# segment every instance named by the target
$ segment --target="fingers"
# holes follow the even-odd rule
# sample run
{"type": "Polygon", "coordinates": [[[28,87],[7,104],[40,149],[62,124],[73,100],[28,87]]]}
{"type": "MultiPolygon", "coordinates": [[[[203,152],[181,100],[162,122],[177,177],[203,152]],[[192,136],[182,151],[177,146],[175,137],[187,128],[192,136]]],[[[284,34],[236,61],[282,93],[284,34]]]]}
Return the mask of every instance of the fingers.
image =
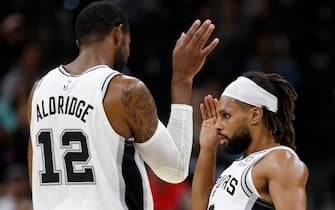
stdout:
{"type": "Polygon", "coordinates": [[[207,115],[211,118],[216,117],[216,106],[214,101],[214,97],[213,99],[212,95],[209,95],[205,97],[205,103],[208,114],[207,115]]]}
{"type": "Polygon", "coordinates": [[[212,34],[215,28],[215,26],[210,20],[206,20],[195,34],[194,39],[193,39],[196,45],[196,47],[197,49],[202,50],[208,41],[209,38],[212,34]],[[198,36],[196,35],[199,34],[198,36]]]}
{"type": "Polygon", "coordinates": [[[206,40],[206,37],[209,33],[209,36],[213,31],[215,27],[214,26],[211,21],[212,20],[206,20],[197,30],[194,34],[190,42],[191,45],[200,49],[201,49],[199,45],[198,44],[201,39],[202,41],[200,42],[205,42],[206,44],[208,37],[206,40]],[[211,29],[208,28],[210,27],[211,29]]]}
{"type": "Polygon", "coordinates": [[[206,96],[204,99],[205,107],[207,111],[207,115],[209,115],[209,117],[213,117],[212,115],[210,103],[209,99],[210,101],[209,97],[211,96],[206,96]]]}
{"type": "Polygon", "coordinates": [[[203,56],[208,56],[215,48],[218,44],[219,43],[219,39],[217,38],[215,38],[208,46],[203,49],[201,53],[202,53],[203,56]]]}
{"type": "Polygon", "coordinates": [[[216,118],[216,113],[217,99],[215,99],[210,95],[209,95],[204,98],[204,103],[201,103],[200,105],[200,109],[203,120],[209,119],[212,118],[216,118]]]}
{"type": "Polygon", "coordinates": [[[207,120],[208,118],[207,112],[205,108],[205,106],[202,102],[200,105],[200,107],[201,115],[203,120],[207,120]]]}
{"type": "Polygon", "coordinates": [[[185,35],[185,34],[183,31],[181,35],[179,38],[176,43],[176,45],[178,45],[182,43],[184,39],[185,35]]]}
{"type": "Polygon", "coordinates": [[[202,23],[198,20],[196,20],[192,25],[185,35],[183,39],[183,44],[186,45],[190,45],[192,49],[200,49],[203,56],[206,56],[211,53],[218,44],[220,39],[216,38],[204,49],[203,49],[208,41],[209,38],[212,34],[215,28],[215,24],[212,24],[211,20],[207,20],[202,23]]]}
{"type": "Polygon", "coordinates": [[[201,23],[200,20],[196,20],[192,25],[185,35],[184,40],[183,39],[184,44],[186,44],[193,38],[194,34],[197,30],[199,27],[201,23]]]}
{"type": "Polygon", "coordinates": [[[212,116],[215,117],[216,117],[216,105],[214,100],[212,96],[210,95],[208,96],[210,97],[209,100],[210,98],[209,102],[211,113],[212,116]]]}

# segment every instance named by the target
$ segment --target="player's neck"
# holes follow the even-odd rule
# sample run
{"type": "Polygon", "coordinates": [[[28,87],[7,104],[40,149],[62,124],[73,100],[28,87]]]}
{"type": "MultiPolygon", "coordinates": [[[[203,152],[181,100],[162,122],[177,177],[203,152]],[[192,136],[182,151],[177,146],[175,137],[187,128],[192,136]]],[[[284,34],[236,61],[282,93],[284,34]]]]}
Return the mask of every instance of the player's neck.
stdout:
{"type": "Polygon", "coordinates": [[[104,53],[104,51],[101,47],[99,50],[99,46],[89,46],[91,47],[86,47],[82,49],[81,49],[80,53],[77,58],[70,63],[65,66],[65,68],[70,72],[68,73],[76,74],[80,74],[87,70],[88,69],[94,66],[101,65],[106,65],[110,67],[113,67],[113,56],[108,54],[109,53],[104,53]]]}
{"type": "Polygon", "coordinates": [[[264,126],[259,126],[251,131],[251,136],[252,140],[251,143],[245,152],[245,155],[248,155],[255,152],[279,145],[275,140],[273,136],[269,130],[264,126]]]}

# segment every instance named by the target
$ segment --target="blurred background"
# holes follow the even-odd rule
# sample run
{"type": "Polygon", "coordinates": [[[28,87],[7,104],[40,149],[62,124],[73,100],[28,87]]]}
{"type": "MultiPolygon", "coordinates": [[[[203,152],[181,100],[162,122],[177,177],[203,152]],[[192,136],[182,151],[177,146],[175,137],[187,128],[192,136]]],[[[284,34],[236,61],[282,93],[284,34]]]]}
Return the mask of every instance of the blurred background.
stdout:
{"type": "MultiPolygon", "coordinates": [[[[201,121],[199,105],[205,95],[210,94],[219,97],[224,87],[237,76],[246,71],[277,72],[292,83],[299,95],[296,107],[296,119],[295,123],[297,142],[297,153],[309,168],[310,176],[307,188],[308,196],[308,209],[327,210],[335,210],[335,155],[332,147],[335,131],[335,80],[334,73],[335,39],[334,22],[335,18],[334,1],[330,0],[306,1],[300,0],[143,0],[113,0],[123,8],[129,17],[131,26],[131,53],[125,73],[142,79],[151,91],[156,101],[160,119],[166,123],[169,117],[170,99],[171,56],[174,45],[181,32],[190,26],[193,21],[198,18],[203,21],[208,18],[212,19],[216,26],[215,36],[220,38],[220,44],[207,61],[203,70],[195,79],[193,96],[194,110],[194,144],[189,177],[184,183],[172,185],[162,182],[149,171],[156,210],[190,210],[190,189],[194,168],[199,151],[198,137],[201,121]]],[[[48,70],[71,61],[78,53],[74,36],[74,22],[79,11],[91,1],[85,0],[0,0],[0,170],[0,210],[31,210],[31,196],[28,186],[26,151],[29,132],[26,120],[27,109],[26,104],[27,98],[34,81],[44,75],[48,70]]],[[[222,171],[233,159],[218,152],[218,174],[222,171]]]]}

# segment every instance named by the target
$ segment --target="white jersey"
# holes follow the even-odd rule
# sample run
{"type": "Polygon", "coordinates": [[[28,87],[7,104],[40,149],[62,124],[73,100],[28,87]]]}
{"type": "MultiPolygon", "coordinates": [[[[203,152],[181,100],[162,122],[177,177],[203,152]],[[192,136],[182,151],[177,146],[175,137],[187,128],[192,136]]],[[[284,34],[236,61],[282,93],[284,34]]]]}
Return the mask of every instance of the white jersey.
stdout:
{"type": "Polygon", "coordinates": [[[275,209],[273,204],[261,198],[254,185],[252,178],[252,169],[255,164],[271,151],[280,149],[289,151],[296,156],[297,156],[295,152],[290,148],[285,146],[278,146],[260,151],[253,153],[242,159],[234,161],[228,168],[223,171],[216,181],[214,186],[210,195],[208,210],[219,210],[223,209],[240,210],[264,210],[275,209]]]}
{"type": "Polygon", "coordinates": [[[103,106],[103,99],[109,83],[113,78],[120,73],[104,65],[100,65],[91,68],[80,75],[71,75],[61,66],[52,70],[41,79],[34,92],[32,102],[31,124],[30,128],[33,152],[32,177],[33,210],[142,210],[153,210],[153,203],[148,178],[144,163],[140,158],[131,141],[127,140],[115,132],[109,122],[103,106]]]}

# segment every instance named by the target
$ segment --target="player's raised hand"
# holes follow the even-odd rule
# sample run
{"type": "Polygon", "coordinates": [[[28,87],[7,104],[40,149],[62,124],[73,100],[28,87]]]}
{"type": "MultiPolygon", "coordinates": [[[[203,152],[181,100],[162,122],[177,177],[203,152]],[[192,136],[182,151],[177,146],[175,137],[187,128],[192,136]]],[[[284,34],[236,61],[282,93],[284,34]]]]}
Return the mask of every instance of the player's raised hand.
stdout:
{"type": "Polygon", "coordinates": [[[176,45],[173,51],[173,72],[174,76],[181,76],[187,79],[193,79],[194,77],[200,70],[204,64],[207,56],[215,49],[219,42],[218,38],[213,39],[209,44],[207,44],[209,39],[215,28],[215,25],[209,20],[204,21],[201,25],[200,20],[196,20],[189,29],[186,33],[183,32],[178,40],[177,39],[176,45]]]}
{"type": "Polygon", "coordinates": [[[215,149],[219,142],[217,137],[217,133],[215,127],[216,119],[216,108],[218,104],[218,100],[210,95],[209,95],[204,98],[204,103],[200,103],[200,109],[203,120],[201,129],[200,134],[200,146],[212,149],[215,149]]]}

